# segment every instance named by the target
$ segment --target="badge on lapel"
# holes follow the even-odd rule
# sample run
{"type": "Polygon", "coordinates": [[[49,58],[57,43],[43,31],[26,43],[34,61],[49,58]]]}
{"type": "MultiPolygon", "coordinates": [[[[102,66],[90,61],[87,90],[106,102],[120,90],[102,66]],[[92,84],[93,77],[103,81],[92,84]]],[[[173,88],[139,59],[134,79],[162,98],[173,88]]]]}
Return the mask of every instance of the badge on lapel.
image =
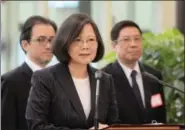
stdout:
{"type": "Polygon", "coordinates": [[[161,94],[158,93],[151,96],[151,107],[154,108],[159,107],[163,105],[163,103],[162,99],[161,94]]]}

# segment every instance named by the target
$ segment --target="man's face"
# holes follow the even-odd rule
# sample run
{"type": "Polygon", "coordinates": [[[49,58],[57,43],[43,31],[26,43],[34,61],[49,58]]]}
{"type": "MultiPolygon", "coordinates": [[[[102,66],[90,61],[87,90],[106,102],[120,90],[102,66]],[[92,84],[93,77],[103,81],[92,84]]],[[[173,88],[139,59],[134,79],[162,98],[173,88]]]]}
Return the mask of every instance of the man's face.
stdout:
{"type": "Polygon", "coordinates": [[[55,35],[55,31],[53,27],[51,25],[47,24],[37,24],[32,28],[32,32],[31,39],[25,43],[23,45],[24,50],[26,51],[29,58],[34,62],[39,65],[44,66],[50,62],[52,58],[53,55],[51,47],[51,42],[55,35]]]}
{"type": "Polygon", "coordinates": [[[139,60],[139,59],[142,54],[142,37],[140,31],[135,27],[126,27],[122,29],[121,30],[118,37],[117,41],[114,45],[114,48],[120,60],[125,63],[130,64],[134,63],[139,60]]]}

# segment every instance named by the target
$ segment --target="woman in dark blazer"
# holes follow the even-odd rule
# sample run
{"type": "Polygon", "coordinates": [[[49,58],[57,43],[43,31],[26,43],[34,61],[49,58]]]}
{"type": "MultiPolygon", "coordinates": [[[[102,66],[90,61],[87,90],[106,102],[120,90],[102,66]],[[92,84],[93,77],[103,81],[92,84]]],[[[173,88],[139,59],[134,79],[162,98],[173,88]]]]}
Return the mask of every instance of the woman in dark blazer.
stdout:
{"type": "MultiPolygon", "coordinates": [[[[96,69],[90,66],[90,63],[99,61],[103,57],[104,49],[103,42],[98,29],[96,25],[91,18],[84,14],[79,13],[77,14],[73,14],[66,19],[61,26],[53,42],[53,51],[55,55],[60,62],[52,67],[41,70],[34,73],[31,80],[32,86],[28,100],[27,108],[26,113],[26,117],[28,124],[28,128],[31,130],[53,130],[76,129],[88,129],[92,128],[94,124],[96,88],[96,82],[95,75],[96,69]]],[[[100,91],[98,111],[99,111],[99,123],[109,125],[115,123],[117,119],[118,115],[117,104],[115,96],[115,92],[113,80],[111,76],[107,74],[102,72],[102,76],[100,80],[100,91]]]]}

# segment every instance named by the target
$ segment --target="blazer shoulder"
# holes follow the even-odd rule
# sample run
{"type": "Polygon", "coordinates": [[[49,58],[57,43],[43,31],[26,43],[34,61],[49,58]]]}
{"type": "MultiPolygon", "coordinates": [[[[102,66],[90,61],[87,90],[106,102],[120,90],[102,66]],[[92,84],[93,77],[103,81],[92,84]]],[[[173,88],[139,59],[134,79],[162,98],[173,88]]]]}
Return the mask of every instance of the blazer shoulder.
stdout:
{"type": "Polygon", "coordinates": [[[6,73],[1,76],[1,91],[2,95],[4,95],[4,91],[17,91],[17,87],[21,84],[19,83],[22,83],[22,80],[24,76],[21,72],[21,66],[18,67],[6,73]]]}
{"type": "Polygon", "coordinates": [[[108,72],[100,71],[102,72],[102,76],[106,78],[111,78],[112,77],[111,74],[107,73],[108,72]]]}
{"type": "Polygon", "coordinates": [[[101,70],[107,73],[111,73],[114,72],[113,67],[115,63],[111,63],[107,64],[105,67],[104,66],[101,70]]]}
{"type": "Polygon", "coordinates": [[[161,75],[161,71],[148,65],[144,64],[143,65],[145,70],[150,73],[158,77],[161,77],[162,73],[161,75]]]}
{"type": "Polygon", "coordinates": [[[53,72],[56,68],[55,69],[55,64],[54,66],[50,66],[46,68],[44,68],[40,70],[38,70],[34,72],[33,73],[31,80],[31,84],[32,88],[37,88],[37,90],[39,89],[43,91],[43,89],[46,89],[51,92],[53,91],[52,88],[53,87],[54,87],[55,82],[53,74],[53,72]]]}
{"type": "Polygon", "coordinates": [[[34,75],[43,76],[41,77],[46,77],[51,76],[54,71],[57,71],[57,63],[56,65],[50,66],[46,68],[44,68],[40,70],[35,71],[33,74],[34,75]]]}
{"type": "Polygon", "coordinates": [[[103,78],[107,78],[111,77],[111,74],[108,73],[102,69],[98,70],[98,69],[91,66],[90,69],[91,67],[91,72],[96,73],[96,71],[100,71],[103,78]]]}
{"type": "Polygon", "coordinates": [[[10,81],[15,81],[19,80],[22,75],[21,70],[21,66],[18,67],[6,73],[1,76],[1,81],[7,80],[10,81]]]}
{"type": "Polygon", "coordinates": [[[32,79],[33,79],[33,77],[37,76],[35,77],[40,78],[45,81],[50,81],[54,79],[54,73],[58,72],[59,70],[60,68],[61,70],[61,65],[59,63],[52,66],[49,66],[49,67],[39,70],[38,70],[33,73],[32,79]]]}
{"type": "Polygon", "coordinates": [[[114,80],[111,74],[110,74],[106,72],[103,72],[102,70],[102,76],[101,81],[105,83],[106,85],[108,83],[109,84],[114,81],[114,80]]]}

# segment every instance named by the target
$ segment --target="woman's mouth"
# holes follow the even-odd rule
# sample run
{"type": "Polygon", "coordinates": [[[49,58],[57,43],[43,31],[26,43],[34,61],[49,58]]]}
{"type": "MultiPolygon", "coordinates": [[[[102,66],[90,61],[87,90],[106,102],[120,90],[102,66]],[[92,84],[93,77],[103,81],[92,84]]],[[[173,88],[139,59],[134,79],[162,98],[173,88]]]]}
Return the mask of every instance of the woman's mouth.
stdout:
{"type": "Polygon", "coordinates": [[[80,54],[80,56],[89,56],[91,54],[80,54]]]}

